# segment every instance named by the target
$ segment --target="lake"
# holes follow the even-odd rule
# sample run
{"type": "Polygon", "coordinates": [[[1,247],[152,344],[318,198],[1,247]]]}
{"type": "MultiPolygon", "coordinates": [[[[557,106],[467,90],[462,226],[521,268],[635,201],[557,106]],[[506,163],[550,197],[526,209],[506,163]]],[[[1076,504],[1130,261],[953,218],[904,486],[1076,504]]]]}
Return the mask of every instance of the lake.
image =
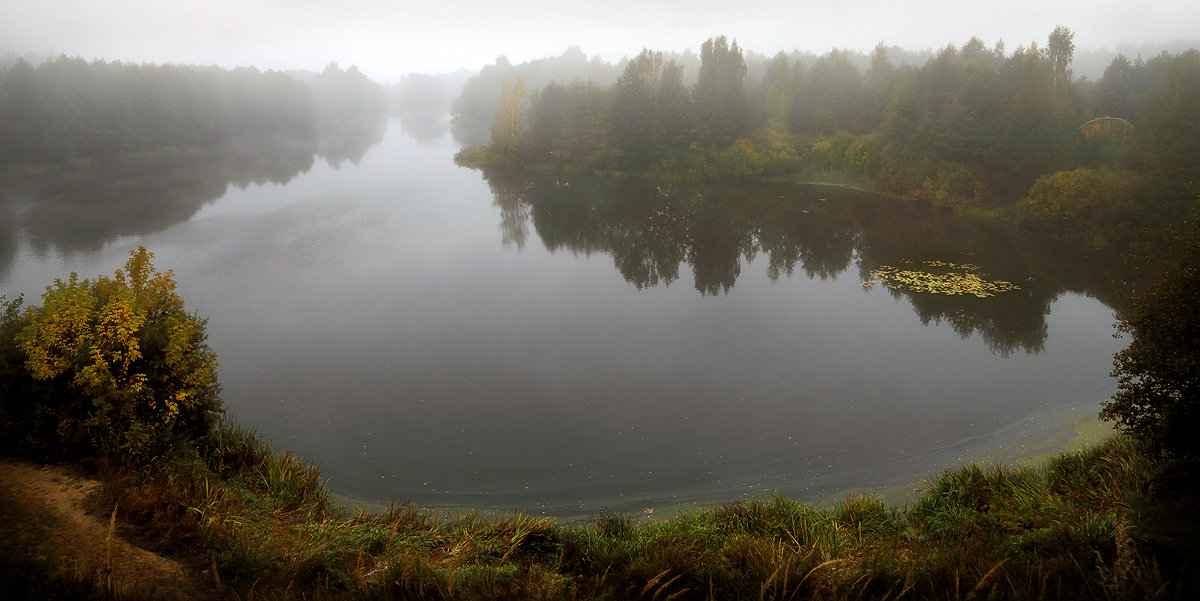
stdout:
{"type": "Polygon", "coordinates": [[[432,507],[518,508],[571,518],[606,510],[641,514],[779,493],[824,503],[853,490],[873,490],[899,501],[915,482],[961,460],[1013,460],[1063,450],[1116,388],[1108,373],[1117,349],[1105,284],[1116,259],[1026,237],[1004,227],[835,187],[764,184],[710,185],[481,172],[453,165],[456,144],[443,128],[394,121],[359,145],[263,150],[193,163],[168,156],[162,165],[95,169],[7,183],[0,207],[0,293],[33,301],[55,276],[111,274],[139,243],[156,253],[156,267],[174,270],[187,307],[208,319],[209,342],[219,356],[224,403],[239,421],[320,465],[334,493],[357,502],[413,501],[432,507]],[[1004,286],[994,296],[950,295],[917,290],[897,273],[1004,286]]]}

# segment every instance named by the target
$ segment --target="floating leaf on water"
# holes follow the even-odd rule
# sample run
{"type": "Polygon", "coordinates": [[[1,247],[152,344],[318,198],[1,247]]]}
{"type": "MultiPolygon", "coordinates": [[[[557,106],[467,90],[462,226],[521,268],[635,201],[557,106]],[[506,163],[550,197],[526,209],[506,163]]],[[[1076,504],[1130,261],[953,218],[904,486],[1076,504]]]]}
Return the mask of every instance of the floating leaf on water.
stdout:
{"type": "MultiPolygon", "coordinates": [[[[893,289],[905,289],[909,291],[951,295],[969,294],[981,298],[990,297],[1000,293],[1020,289],[1015,284],[1001,280],[986,280],[978,275],[979,267],[971,264],[960,264],[938,260],[922,261],[925,266],[936,270],[903,269],[893,266],[884,266],[871,271],[871,278],[863,282],[864,289],[868,289],[878,283],[893,289]]],[[[912,264],[905,260],[901,263],[912,264]]]]}

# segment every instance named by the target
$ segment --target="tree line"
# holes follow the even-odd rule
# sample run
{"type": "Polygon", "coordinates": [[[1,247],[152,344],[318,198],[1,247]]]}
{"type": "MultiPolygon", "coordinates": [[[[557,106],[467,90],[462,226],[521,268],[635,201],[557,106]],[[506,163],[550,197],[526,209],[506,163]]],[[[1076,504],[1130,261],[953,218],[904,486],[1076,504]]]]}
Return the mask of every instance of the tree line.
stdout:
{"type": "Polygon", "coordinates": [[[358,115],[386,115],[389,105],[382,88],[353,67],[342,69],[335,62],[316,74],[300,74],[244,68],[231,69],[180,65],[160,65],[94,61],[63,56],[33,65],[20,59],[0,72],[0,165],[51,163],[79,160],[99,160],[172,151],[229,149],[237,139],[270,137],[309,139],[325,124],[358,115]]]}
{"type": "Polygon", "coordinates": [[[752,76],[738,42],[717,36],[702,43],[694,84],[681,60],[647,49],[628,62],[612,85],[589,80],[551,81],[534,89],[518,74],[503,82],[488,145],[462,153],[459,160],[476,166],[526,166],[545,163],[564,170],[700,178],[766,176],[859,182],[887,194],[975,210],[1008,212],[1033,225],[1095,238],[1099,243],[1124,235],[1109,228],[1117,222],[1130,231],[1182,217],[1188,204],[1187,185],[1200,174],[1200,52],[1164,53],[1147,60],[1117,56],[1097,81],[1073,77],[1074,32],[1059,25],[1041,47],[1035,42],[1008,53],[1002,41],[990,47],[977,38],[941,49],[922,65],[892,62],[893,50],[879,45],[865,63],[858,54],[836,50],[810,60],[780,52],[752,76]]]}

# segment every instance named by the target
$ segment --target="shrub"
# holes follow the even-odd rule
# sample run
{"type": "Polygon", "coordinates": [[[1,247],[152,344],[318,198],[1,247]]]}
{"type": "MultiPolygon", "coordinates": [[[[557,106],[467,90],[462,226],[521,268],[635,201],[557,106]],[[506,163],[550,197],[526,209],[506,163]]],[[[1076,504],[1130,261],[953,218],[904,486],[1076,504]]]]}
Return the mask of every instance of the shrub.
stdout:
{"type": "Polygon", "coordinates": [[[43,304],[18,313],[15,303],[8,303],[0,324],[5,370],[24,373],[0,401],[0,411],[59,454],[102,455],[138,462],[160,454],[180,439],[194,440],[211,430],[220,407],[216,374],[216,356],[206,344],[205,321],[184,311],[171,271],[159,272],[151,265],[152,253],[141,247],[131,251],[127,264],[113,276],[81,281],[74,272],[67,280],[56,280],[42,295],[43,304]]]}
{"type": "Polygon", "coordinates": [[[1123,430],[1170,454],[1193,456],[1200,454],[1200,443],[1195,435],[1200,428],[1200,293],[1200,206],[1194,207],[1192,231],[1186,235],[1168,231],[1163,240],[1164,252],[1155,264],[1159,267],[1142,290],[1135,289],[1126,293],[1117,324],[1118,335],[1128,335],[1131,339],[1129,346],[1115,355],[1112,376],[1118,379],[1118,391],[1102,410],[1101,418],[1115,422],[1123,430]]]}
{"type": "Polygon", "coordinates": [[[1119,171],[1104,169],[1097,170],[1081,168],[1070,171],[1062,171],[1038,178],[1030,188],[1025,198],[1018,203],[1017,211],[1022,220],[1029,224],[1050,229],[1075,231],[1099,221],[1101,217],[1119,209],[1127,194],[1130,174],[1119,171]]]}

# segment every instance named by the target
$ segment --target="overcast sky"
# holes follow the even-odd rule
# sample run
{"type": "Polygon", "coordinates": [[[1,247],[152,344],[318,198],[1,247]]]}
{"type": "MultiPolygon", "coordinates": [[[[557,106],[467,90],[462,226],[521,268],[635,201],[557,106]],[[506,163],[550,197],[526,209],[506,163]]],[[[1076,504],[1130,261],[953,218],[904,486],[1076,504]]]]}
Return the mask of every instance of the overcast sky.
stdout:
{"type": "Polygon", "coordinates": [[[721,33],[737,39],[743,48],[769,54],[794,48],[822,53],[834,47],[867,50],[879,42],[915,49],[960,45],[974,34],[990,44],[1002,38],[1010,51],[1035,40],[1041,45],[1057,23],[1074,30],[1078,48],[1112,48],[1121,43],[1155,43],[1179,39],[1200,40],[1200,0],[1017,0],[988,2],[931,0],[592,0],[588,2],[552,2],[525,0],[153,0],[0,0],[0,51],[68,54],[110,60],[257,66],[261,68],[318,70],[331,61],[357,66],[376,80],[391,81],[408,72],[443,72],[465,67],[475,70],[504,53],[513,63],[560,53],[571,44],[609,60],[634,55],[644,47],[659,50],[697,49],[704,39],[721,33]]]}

